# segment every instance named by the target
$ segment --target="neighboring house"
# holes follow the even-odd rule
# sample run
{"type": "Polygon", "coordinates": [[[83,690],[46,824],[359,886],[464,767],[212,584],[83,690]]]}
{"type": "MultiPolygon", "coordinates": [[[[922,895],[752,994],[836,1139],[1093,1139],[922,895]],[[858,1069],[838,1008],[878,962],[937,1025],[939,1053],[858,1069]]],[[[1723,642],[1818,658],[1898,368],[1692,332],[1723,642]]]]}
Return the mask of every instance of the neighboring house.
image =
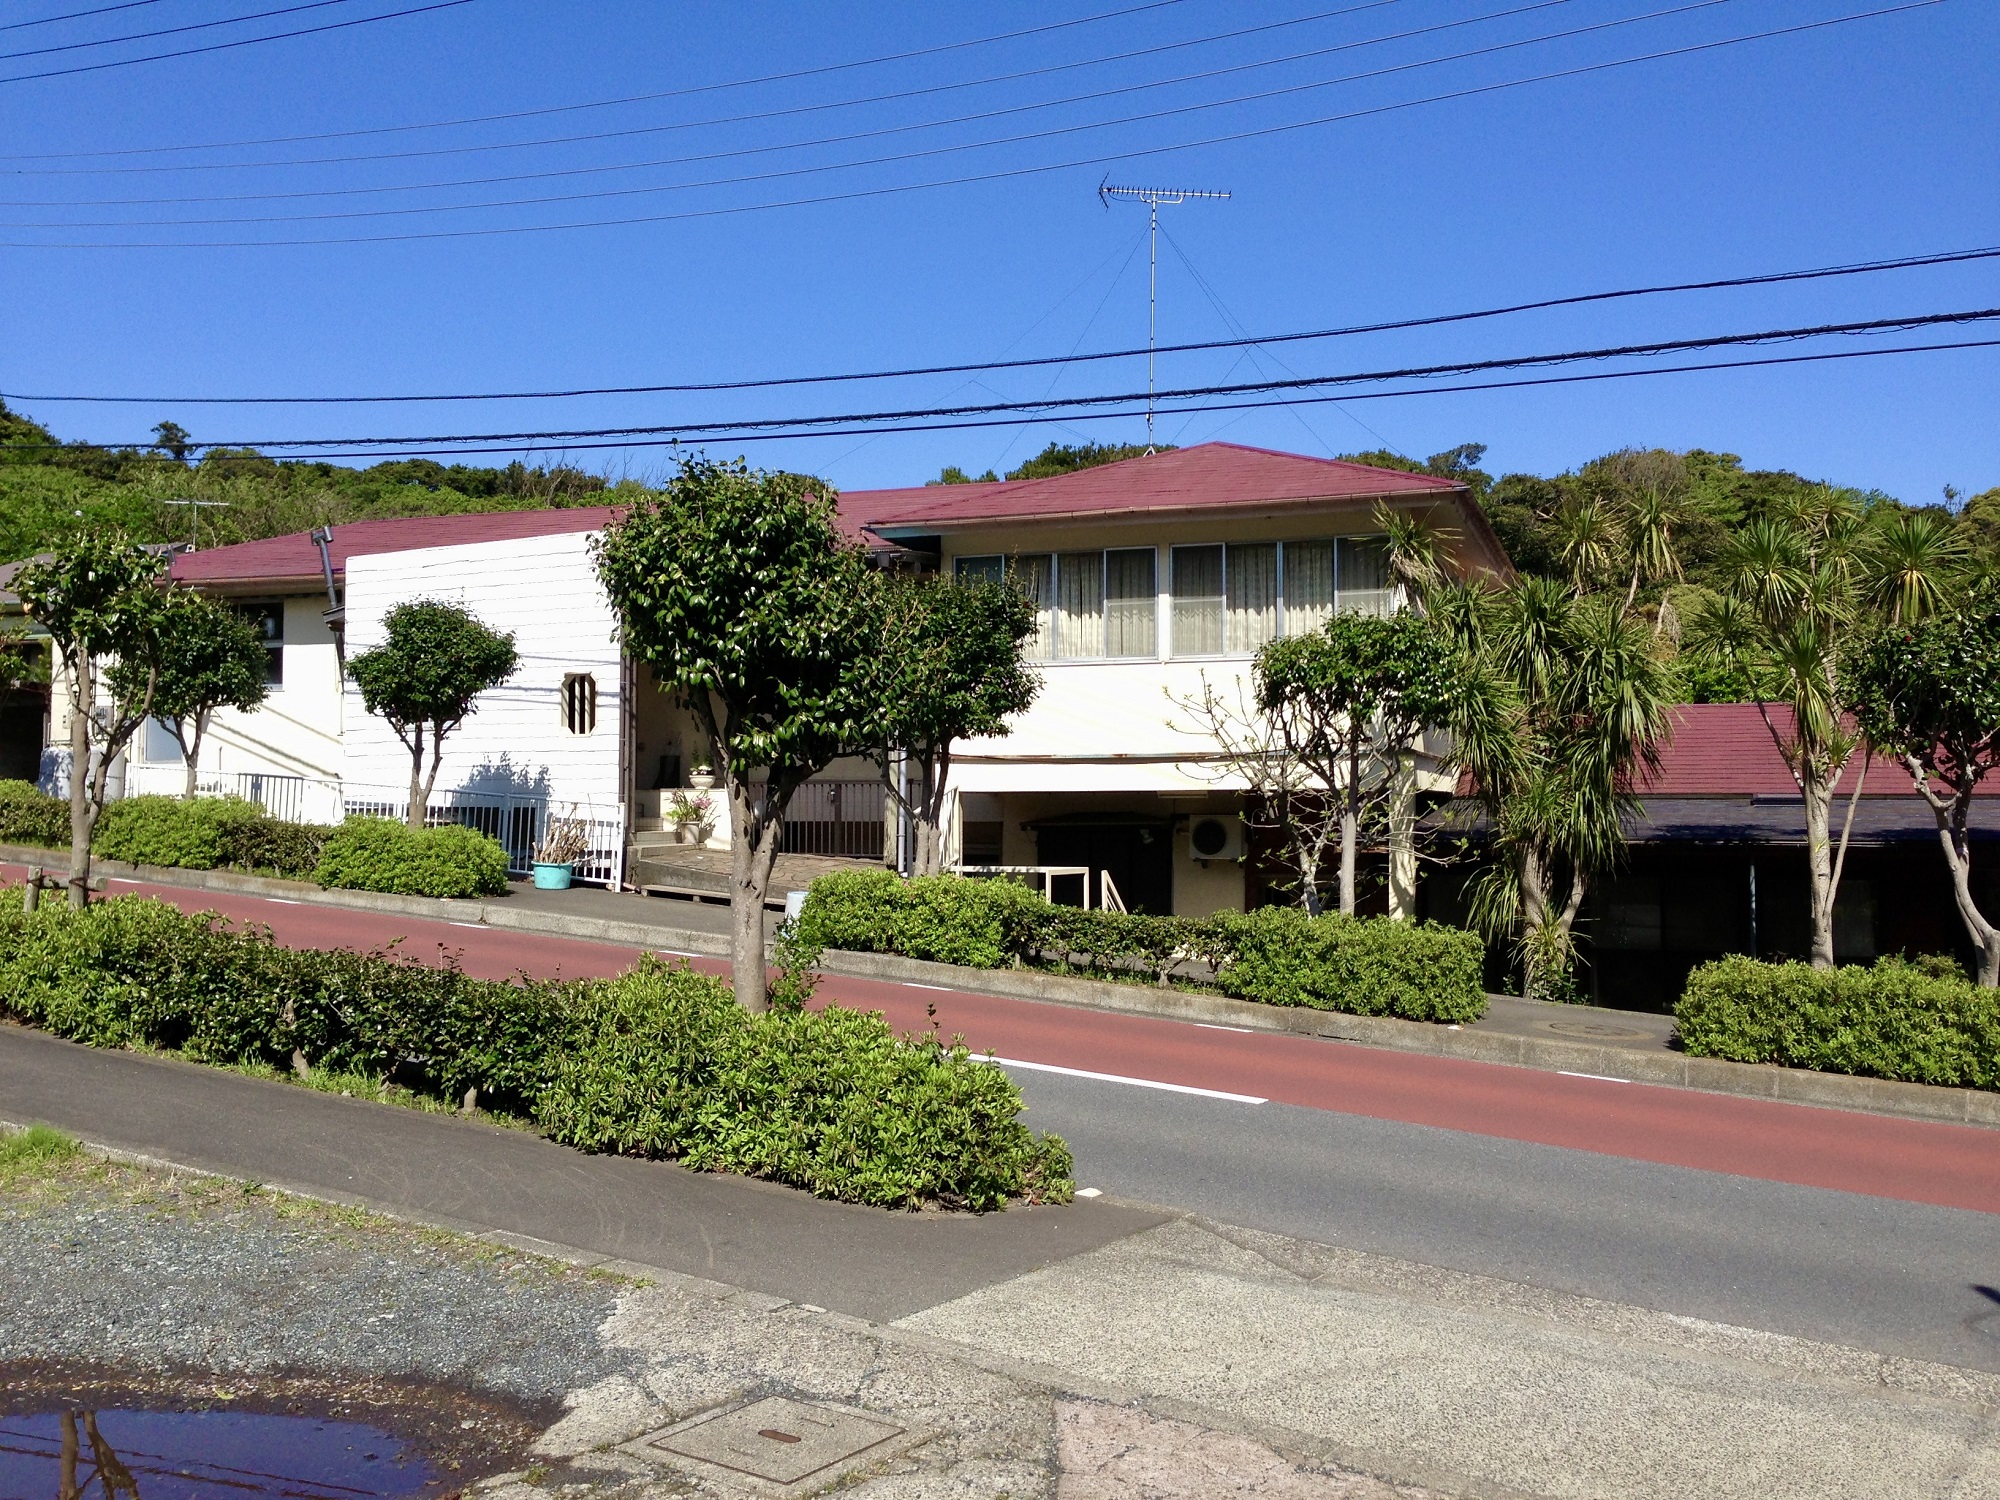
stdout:
{"type": "MultiPolygon", "coordinates": [[[[1133,909],[1202,913],[1245,904],[1241,793],[1171,699],[1198,693],[1204,675],[1233,698],[1261,641],[1317,627],[1335,609],[1389,610],[1395,601],[1375,514],[1379,505],[1421,516],[1448,534],[1460,570],[1506,576],[1510,564],[1467,490],[1450,480],[1213,442],[1041,480],[850,492],[839,497],[843,525],[895,566],[990,578],[1012,569],[1043,611],[1031,652],[1044,680],[1039,700],[1006,737],[958,746],[947,834],[953,860],[968,865],[1087,867],[1095,904],[1105,877],[1133,909]],[[1189,843],[1193,823],[1222,840],[1210,858],[1189,843]]],[[[219,715],[203,757],[204,782],[268,800],[279,794],[325,803],[394,810],[408,785],[408,753],[342,682],[338,655],[374,645],[389,607],[420,596],[460,602],[516,638],[523,666],[447,743],[439,800],[507,841],[519,863],[541,815],[574,805],[602,829],[642,832],[708,756],[687,715],[618,651],[610,609],[591,567],[587,543],[612,513],[601,508],[434,517],[338,525],[324,551],[306,534],[179,555],[174,579],[258,610],[273,651],[274,693],[256,713],[219,715]]],[[[877,772],[865,761],[831,766],[794,802],[787,846],[797,851],[894,859],[877,772]]]]}
{"type": "MultiPolygon", "coordinates": [[[[1666,1010],[1680,997],[1690,968],[1728,953],[1804,959],[1810,948],[1809,891],[1803,800],[1756,704],[1681,706],[1658,772],[1637,787],[1640,811],[1625,824],[1629,846],[1623,866],[1591,893],[1579,918],[1588,992],[1622,1008],[1666,1010]]],[[[1952,953],[1969,963],[1974,957],[1956,909],[1932,811],[1899,763],[1871,755],[1857,750],[1839,785],[1831,823],[1836,849],[1853,807],[1845,867],[1836,898],[1834,936],[1838,962],[1866,962],[1886,953],[1952,953]]],[[[1986,912],[2000,911],[2000,786],[1976,797],[1972,815],[1975,897],[1986,912]]],[[[1463,923],[1462,875],[1428,884],[1423,914],[1463,923]]],[[[1781,731],[1789,729],[1789,712],[1776,704],[1769,710],[1781,731]]]]}

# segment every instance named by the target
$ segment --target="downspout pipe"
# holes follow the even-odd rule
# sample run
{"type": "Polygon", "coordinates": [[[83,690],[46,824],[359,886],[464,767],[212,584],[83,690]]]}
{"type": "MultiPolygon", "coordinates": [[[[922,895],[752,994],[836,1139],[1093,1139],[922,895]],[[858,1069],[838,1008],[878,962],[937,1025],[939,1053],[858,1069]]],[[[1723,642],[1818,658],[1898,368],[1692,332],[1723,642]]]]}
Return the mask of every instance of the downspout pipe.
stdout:
{"type": "Polygon", "coordinates": [[[309,534],[320,555],[329,608],[322,614],[334,637],[337,655],[343,674],[345,666],[344,641],[344,609],[336,587],[330,549],[334,531],[330,524],[316,529],[309,534]]]}

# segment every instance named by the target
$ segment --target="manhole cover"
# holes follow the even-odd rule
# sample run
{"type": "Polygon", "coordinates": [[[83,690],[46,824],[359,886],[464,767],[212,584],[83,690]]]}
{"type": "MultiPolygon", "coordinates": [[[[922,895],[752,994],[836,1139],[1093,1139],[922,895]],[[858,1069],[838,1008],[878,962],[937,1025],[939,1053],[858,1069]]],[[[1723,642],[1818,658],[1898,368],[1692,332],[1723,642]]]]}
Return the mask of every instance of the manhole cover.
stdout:
{"type": "Polygon", "coordinates": [[[1643,1038],[1649,1035],[1645,1031],[1633,1028],[1578,1021],[1559,1021],[1549,1023],[1547,1029],[1562,1034],[1607,1039],[1620,1039],[1643,1038]]]}
{"type": "Polygon", "coordinates": [[[706,1463],[771,1484],[790,1487],[815,1478],[831,1478],[830,1472],[905,1434],[903,1428],[857,1412],[771,1396],[731,1411],[703,1416],[668,1431],[641,1439],[635,1446],[706,1463]]]}

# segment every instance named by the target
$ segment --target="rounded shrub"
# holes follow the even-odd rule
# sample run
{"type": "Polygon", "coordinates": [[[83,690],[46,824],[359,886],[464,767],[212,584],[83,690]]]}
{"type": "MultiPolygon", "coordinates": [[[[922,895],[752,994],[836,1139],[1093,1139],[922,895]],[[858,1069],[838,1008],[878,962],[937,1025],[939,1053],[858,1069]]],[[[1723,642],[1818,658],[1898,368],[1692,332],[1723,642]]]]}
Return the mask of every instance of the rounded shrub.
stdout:
{"type": "Polygon", "coordinates": [[[138,864],[208,870],[226,862],[225,846],[232,829],[257,821],[262,815],[257,805],[235,797],[199,797],[192,799],[163,795],[143,795],[112,802],[104,808],[93,834],[92,850],[101,857],[138,864]]]}
{"type": "Polygon", "coordinates": [[[323,886],[448,898],[503,894],[507,888],[508,859],[500,843],[474,830],[452,824],[413,830],[402,823],[382,818],[350,817],[326,839],[313,877],[323,886]]]}
{"type": "Polygon", "coordinates": [[[66,847],[70,840],[69,806],[65,800],[43,794],[32,782],[0,778],[0,842],[45,847],[66,847]]]}

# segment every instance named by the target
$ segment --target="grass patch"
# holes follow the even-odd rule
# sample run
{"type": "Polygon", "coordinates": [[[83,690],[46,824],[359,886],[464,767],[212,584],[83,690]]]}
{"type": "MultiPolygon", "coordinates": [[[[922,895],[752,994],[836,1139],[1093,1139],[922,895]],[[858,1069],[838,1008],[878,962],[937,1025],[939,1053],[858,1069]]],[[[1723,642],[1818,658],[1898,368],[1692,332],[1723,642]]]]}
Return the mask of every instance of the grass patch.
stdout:
{"type": "Polygon", "coordinates": [[[20,1178],[40,1178],[79,1155],[81,1148],[75,1139],[52,1127],[38,1124],[18,1130],[0,1130],[0,1184],[11,1184],[20,1178]]]}

